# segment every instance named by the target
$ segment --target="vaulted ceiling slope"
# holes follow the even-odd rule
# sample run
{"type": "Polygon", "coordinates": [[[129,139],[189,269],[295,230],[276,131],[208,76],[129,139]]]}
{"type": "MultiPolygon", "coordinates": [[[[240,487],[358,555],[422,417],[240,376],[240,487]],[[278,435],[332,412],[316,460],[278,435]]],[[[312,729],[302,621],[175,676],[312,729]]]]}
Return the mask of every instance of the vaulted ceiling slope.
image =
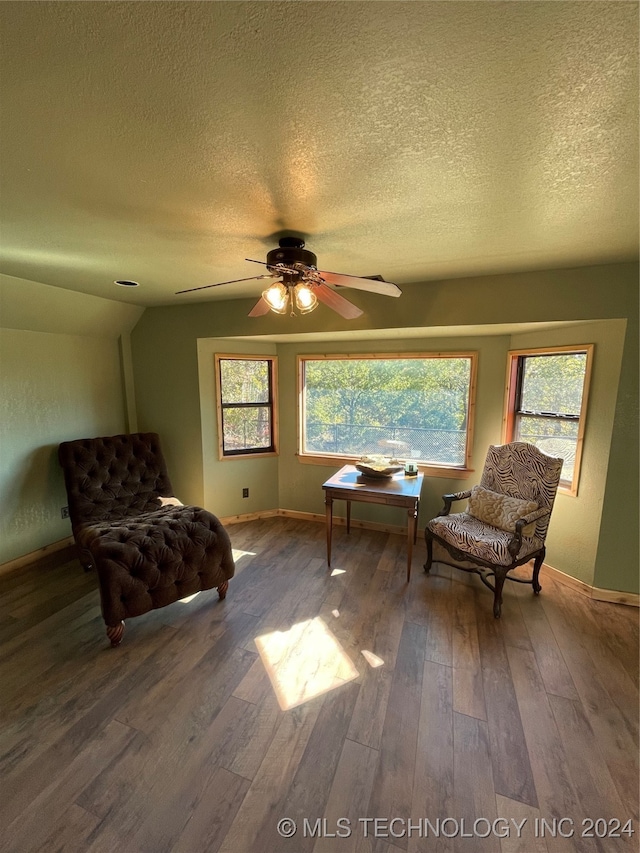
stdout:
{"type": "Polygon", "coordinates": [[[176,297],[176,290],[257,274],[245,258],[262,260],[284,230],[303,234],[320,268],[358,275],[379,274],[399,284],[451,277],[634,260],[638,253],[638,4],[625,2],[477,2],[4,2],[0,4],[0,273],[146,306],[258,295],[262,282],[249,282],[176,297]],[[114,286],[114,279],[135,279],[141,286],[130,290],[114,286]]]}

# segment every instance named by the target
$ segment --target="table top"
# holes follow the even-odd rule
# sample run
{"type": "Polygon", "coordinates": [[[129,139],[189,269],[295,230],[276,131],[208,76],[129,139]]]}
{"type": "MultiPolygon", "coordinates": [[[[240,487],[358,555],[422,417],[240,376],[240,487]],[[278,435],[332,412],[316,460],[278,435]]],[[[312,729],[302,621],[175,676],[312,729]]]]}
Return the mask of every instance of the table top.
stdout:
{"type": "Polygon", "coordinates": [[[406,476],[403,471],[397,472],[390,477],[380,478],[368,478],[363,475],[352,465],[345,465],[324,483],[322,488],[331,490],[335,489],[353,493],[356,500],[358,492],[365,493],[369,492],[409,498],[419,499],[424,476],[421,472],[416,476],[406,476]]]}

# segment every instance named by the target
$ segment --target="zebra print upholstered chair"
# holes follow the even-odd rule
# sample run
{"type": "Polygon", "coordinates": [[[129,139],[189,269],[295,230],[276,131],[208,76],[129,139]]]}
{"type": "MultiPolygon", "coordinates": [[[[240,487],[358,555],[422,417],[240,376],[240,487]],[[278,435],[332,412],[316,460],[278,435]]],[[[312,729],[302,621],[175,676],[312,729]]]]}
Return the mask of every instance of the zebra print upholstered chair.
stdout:
{"type": "Polygon", "coordinates": [[[501,616],[502,592],[505,579],[531,584],[536,595],[540,593],[539,573],[546,553],[545,541],[562,468],[563,460],[545,455],[533,445],[523,442],[513,442],[509,444],[489,447],[480,484],[470,490],[443,496],[444,506],[440,515],[428,522],[425,531],[427,558],[424,568],[428,574],[432,566],[434,541],[443,546],[445,554],[456,562],[438,557],[437,561],[478,574],[485,585],[494,592],[493,616],[501,616]],[[526,580],[508,576],[509,571],[534,559],[532,578],[526,580]],[[450,514],[452,502],[468,498],[466,511],[450,514]],[[457,563],[473,564],[463,567],[457,563]]]}

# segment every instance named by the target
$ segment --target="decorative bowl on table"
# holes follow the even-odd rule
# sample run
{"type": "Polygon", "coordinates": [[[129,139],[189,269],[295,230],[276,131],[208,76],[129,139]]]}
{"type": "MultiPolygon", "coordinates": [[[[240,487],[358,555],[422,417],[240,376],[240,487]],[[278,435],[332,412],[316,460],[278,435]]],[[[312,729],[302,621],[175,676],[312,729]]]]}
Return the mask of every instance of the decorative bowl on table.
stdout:
{"type": "Polygon", "coordinates": [[[355,465],[356,469],[365,477],[372,478],[389,478],[399,471],[403,470],[404,464],[396,459],[380,456],[363,456],[355,465]]]}

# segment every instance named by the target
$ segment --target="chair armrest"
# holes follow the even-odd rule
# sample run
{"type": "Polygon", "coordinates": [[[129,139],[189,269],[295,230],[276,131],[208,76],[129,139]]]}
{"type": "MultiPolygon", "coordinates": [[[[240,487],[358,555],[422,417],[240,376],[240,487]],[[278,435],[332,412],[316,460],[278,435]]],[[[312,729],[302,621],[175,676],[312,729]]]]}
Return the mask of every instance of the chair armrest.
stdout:
{"type": "Polygon", "coordinates": [[[511,539],[508,544],[508,549],[514,560],[519,551],[522,543],[522,530],[531,523],[549,515],[550,511],[545,508],[538,508],[525,516],[516,520],[515,525],[515,531],[511,539]]]}
{"type": "Polygon", "coordinates": [[[469,498],[471,494],[470,489],[462,492],[443,495],[443,499],[444,503],[443,508],[439,515],[441,516],[445,516],[449,514],[451,508],[451,504],[455,501],[469,498]]]}
{"type": "Polygon", "coordinates": [[[516,533],[533,522],[550,514],[549,510],[545,508],[539,508],[516,520],[515,526],[516,528],[516,533]]]}

